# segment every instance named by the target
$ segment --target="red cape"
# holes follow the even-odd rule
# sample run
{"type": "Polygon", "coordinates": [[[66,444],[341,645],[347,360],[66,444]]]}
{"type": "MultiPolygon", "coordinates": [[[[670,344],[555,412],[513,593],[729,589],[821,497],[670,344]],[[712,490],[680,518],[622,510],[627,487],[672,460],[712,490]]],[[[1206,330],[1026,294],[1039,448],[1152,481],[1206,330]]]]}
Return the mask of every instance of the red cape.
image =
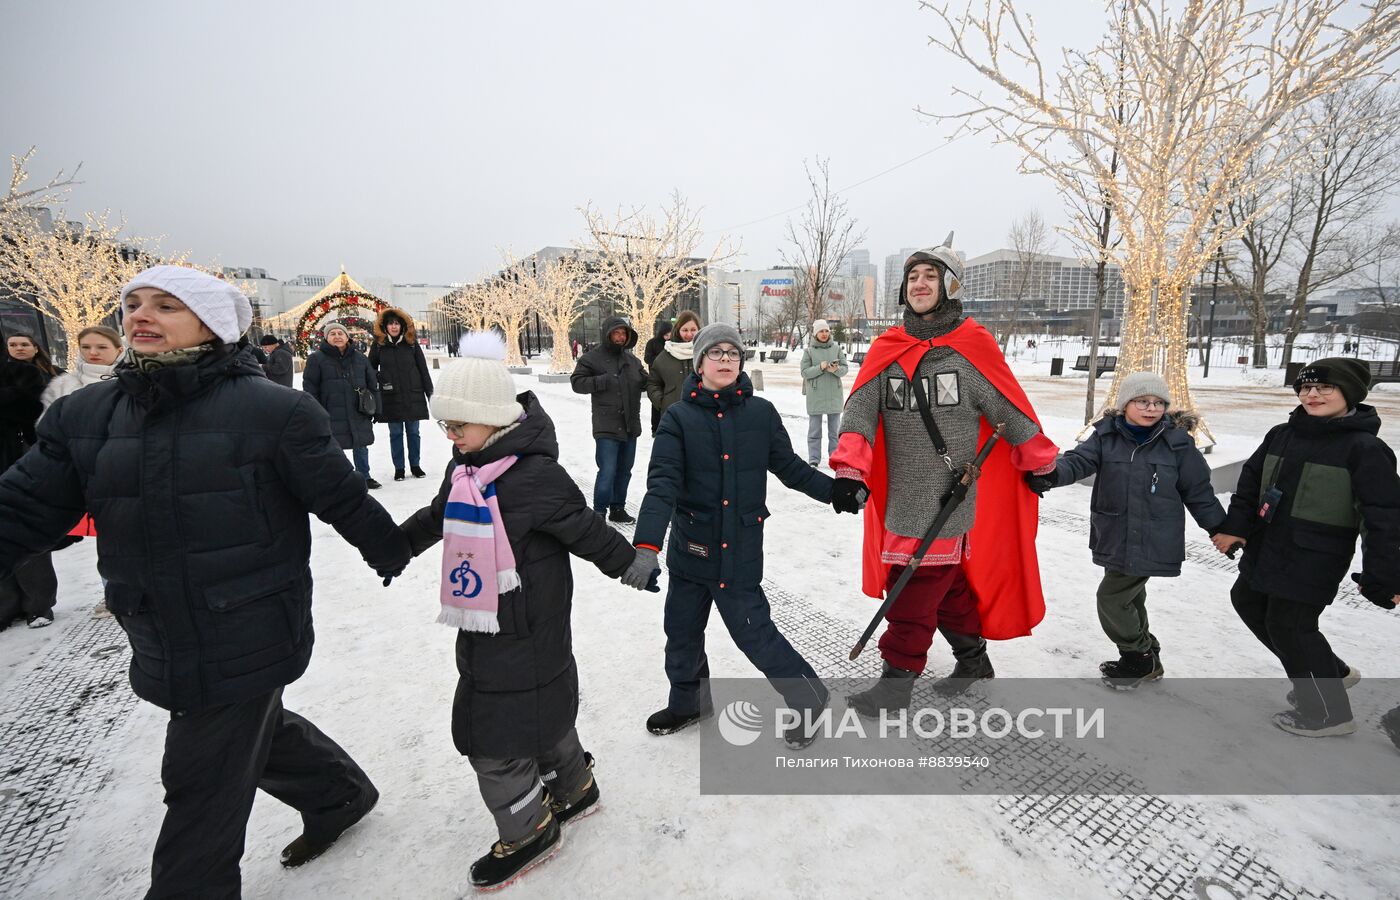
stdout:
{"type": "MultiPolygon", "coordinates": [[[[1038,497],[1025,485],[1020,472],[1052,461],[1058,448],[1042,433],[1016,449],[1004,441],[996,446],[986,461],[977,485],[975,523],[970,533],[971,556],[965,563],[965,574],[978,605],[984,637],[999,640],[1025,636],[1044,618],[1045,609],[1035,545],[1038,523],[1038,497]],[[1018,461],[1033,460],[1035,465],[1013,465],[1013,453],[1018,461]]],[[[998,344],[987,330],[969,318],[946,335],[928,340],[915,339],[900,326],[886,331],[871,346],[855,380],[852,393],[896,361],[911,379],[930,347],[948,346],[969,361],[997,390],[1027,416],[1040,424],[1026,395],[1007,366],[998,344]]],[[[890,567],[880,560],[885,534],[883,519],[888,489],[882,418],[877,425],[868,487],[872,496],[865,508],[865,535],[863,555],[863,590],[869,597],[883,598],[890,567]]],[[[981,420],[979,445],[989,437],[993,425],[981,420]]]]}

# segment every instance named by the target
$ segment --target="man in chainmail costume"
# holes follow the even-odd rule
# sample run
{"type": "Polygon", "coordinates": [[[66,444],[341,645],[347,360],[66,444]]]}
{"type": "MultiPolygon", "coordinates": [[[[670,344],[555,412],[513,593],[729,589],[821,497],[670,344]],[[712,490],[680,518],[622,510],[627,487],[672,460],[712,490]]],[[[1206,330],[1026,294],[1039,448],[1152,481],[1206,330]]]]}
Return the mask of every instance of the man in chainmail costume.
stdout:
{"type": "Polygon", "coordinates": [[[905,308],[903,326],[890,329],[873,343],[845,406],[840,444],[829,462],[837,478],[833,506],[858,505],[862,489],[868,488],[863,579],[865,594],[879,598],[897,580],[932,525],[951,487],[996,424],[1004,425],[1003,439],[983,466],[982,476],[942,528],[913,578],[887,613],[887,627],[879,642],[884,672],[874,688],[851,697],[851,705],[868,716],[908,706],[915,678],[924,670],[935,630],[943,632],[957,660],[952,675],[934,685],[942,694],[956,693],[978,679],[994,677],[985,638],[1004,639],[1029,634],[1045,613],[1034,549],[1037,499],[1021,480],[1021,472],[1050,470],[1058,449],[1042,432],[1035,414],[990,333],[962,313],[960,261],[946,245],[918,251],[906,259],[899,301],[905,308]],[[932,417],[927,425],[921,404],[932,417]]]}

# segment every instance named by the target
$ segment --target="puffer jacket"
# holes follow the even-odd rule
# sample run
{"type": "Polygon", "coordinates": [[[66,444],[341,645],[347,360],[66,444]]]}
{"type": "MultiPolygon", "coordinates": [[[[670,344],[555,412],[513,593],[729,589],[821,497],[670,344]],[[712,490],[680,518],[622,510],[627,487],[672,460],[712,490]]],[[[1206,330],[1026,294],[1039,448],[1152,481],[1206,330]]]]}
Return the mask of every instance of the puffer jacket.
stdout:
{"type": "Polygon", "coordinates": [[[303,375],[303,390],[317,400],[330,416],[332,434],[343,450],[372,445],[374,441],[373,417],[359,413],[357,389],[367,389],[375,394],[376,409],[382,409],[377,380],[365,355],[348,343],[342,352],[328,342],[323,342],[319,350],[309,356],[303,375]]]}
{"type": "Polygon", "coordinates": [[[72,370],[52,379],[41,395],[41,401],[45,410],[61,397],[66,396],[84,387],[98,383],[102,380],[111,376],[115,366],[89,363],[80,359],[72,370]]]}
{"type": "Polygon", "coordinates": [[[408,314],[398,309],[386,309],[380,313],[375,322],[375,342],[369,351],[368,360],[375,373],[383,405],[375,418],[382,422],[422,421],[429,417],[429,401],[434,387],[422,347],[417,342],[414,322],[408,314]],[[386,324],[391,317],[397,319],[402,327],[398,338],[388,336],[386,324]]]}
{"type": "Polygon", "coordinates": [[[527,418],[484,450],[465,455],[455,452],[435,500],[402,523],[415,555],[421,554],[441,540],[444,514],[452,486],[451,475],[457,465],[483,465],[513,454],[520,458],[494,482],[499,509],[521,580],[521,587],[501,596],[498,614],[499,634],[457,631],[456,654],[459,682],[453,705],[452,730],[456,747],[462,754],[498,758],[537,758],[555,746],[575,723],[578,706],[578,673],[572,653],[571,623],[572,589],[571,553],[594,564],[609,577],[620,577],[636,554],[628,542],[594,513],[568,473],[558,464],[558,444],[553,424],[533,394],[528,392],[518,396],[527,418]]]}
{"type": "Polygon", "coordinates": [[[704,391],[697,375],[691,374],[681,397],[662,417],[649,464],[647,488],[635,528],[637,546],[661,547],[669,526],[671,534],[666,556],[669,572],[691,580],[743,587],[755,587],[763,580],[763,530],[770,515],[765,503],[769,471],[788,487],[830,504],[833,480],[795,455],[787,432],[773,404],[753,395],[749,376],[741,372],[735,384],[721,391],[704,391]]]}
{"type": "Polygon", "coordinates": [[[17,462],[35,442],[35,425],[44,409],[41,398],[49,377],[32,363],[10,359],[0,362],[0,473],[17,462]]]}
{"type": "Polygon", "coordinates": [[[641,396],[645,389],[647,373],[641,362],[630,352],[637,342],[637,334],[626,317],[613,317],[603,323],[599,345],[580,356],[571,377],[573,392],[591,395],[592,425],[594,437],[624,441],[641,435],[641,396]],[[611,343],[607,336],[618,327],[625,328],[629,337],[625,345],[620,347],[611,343]]]}
{"type": "Polygon", "coordinates": [[[1165,415],[1141,446],[1127,429],[1122,413],[1113,410],[1096,423],[1087,440],[1058,457],[1053,475],[1059,487],[1096,475],[1090,499],[1090,547],[1096,565],[1130,576],[1178,576],[1185,556],[1185,514],[1188,510],[1198,525],[1212,534],[1225,519],[1225,511],[1215,496],[1210,482],[1210,469],[1190,433],[1196,418],[1182,412],[1165,415]]]}
{"type": "Polygon", "coordinates": [[[1378,436],[1381,420],[1374,406],[1359,403],[1350,415],[1330,419],[1311,416],[1299,405],[1285,423],[1272,428],[1244,465],[1221,532],[1246,539],[1240,570],[1256,591],[1314,605],[1330,605],[1353,560],[1358,536],[1362,536],[1362,590],[1391,597],[1400,592],[1400,484],[1394,451],[1378,436]],[[1258,515],[1263,495],[1274,485],[1283,494],[1269,523],[1258,515]]]}
{"type": "Polygon", "coordinates": [[[130,681],[137,696],[179,715],[246,700],[296,680],[307,667],[313,644],[309,512],[331,525],[375,568],[391,568],[408,561],[408,543],[333,441],[325,412],[310,397],[270,383],[245,344],[217,347],[192,364],[146,371],[119,365],[115,377],[58,399],[39,423],[39,447],[0,477],[0,575],[34,553],[47,551],[89,510],[97,527],[98,570],[107,581],[107,603],[131,643],[130,681]]]}

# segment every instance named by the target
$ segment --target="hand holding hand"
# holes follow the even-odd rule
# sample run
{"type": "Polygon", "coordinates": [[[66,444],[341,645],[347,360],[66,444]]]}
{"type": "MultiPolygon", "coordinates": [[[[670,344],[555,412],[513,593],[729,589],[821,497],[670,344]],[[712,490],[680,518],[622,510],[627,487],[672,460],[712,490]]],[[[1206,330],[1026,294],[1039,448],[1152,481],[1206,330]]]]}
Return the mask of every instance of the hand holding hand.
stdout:
{"type": "Polygon", "coordinates": [[[1357,585],[1362,595],[1372,603],[1383,609],[1395,609],[1400,600],[1400,595],[1394,594],[1377,583],[1369,579],[1362,573],[1352,573],[1351,578],[1357,585]]]}
{"type": "Polygon", "coordinates": [[[1028,471],[1024,474],[1023,479],[1029,489],[1042,498],[1047,490],[1059,486],[1053,468],[1049,473],[1037,474],[1028,471]]]}
{"type": "Polygon", "coordinates": [[[1216,549],[1222,554],[1233,557],[1233,553],[1238,547],[1242,547],[1247,543],[1243,538],[1234,535],[1226,534],[1222,532],[1212,536],[1211,540],[1216,549]]]}
{"type": "Polygon", "coordinates": [[[834,510],[839,513],[859,513],[863,508],[869,496],[869,490],[863,482],[857,479],[837,477],[833,487],[831,504],[834,510]]]}
{"type": "Polygon", "coordinates": [[[621,576],[621,581],[628,586],[640,591],[647,590],[654,572],[659,572],[658,557],[658,551],[648,548],[638,547],[633,560],[626,571],[621,576]]]}

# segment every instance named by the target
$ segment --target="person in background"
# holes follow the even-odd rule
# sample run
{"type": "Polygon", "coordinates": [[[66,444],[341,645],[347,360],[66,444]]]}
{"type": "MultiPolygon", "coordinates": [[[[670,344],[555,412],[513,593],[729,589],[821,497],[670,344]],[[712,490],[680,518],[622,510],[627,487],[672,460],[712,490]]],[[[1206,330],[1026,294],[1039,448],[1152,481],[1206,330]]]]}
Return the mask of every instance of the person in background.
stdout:
{"type": "Polygon", "coordinates": [[[41,399],[45,410],[57,399],[111,376],[114,366],[122,352],[121,336],[114,330],[104,325],[86,327],[78,334],[79,358],[73,370],[57,376],[44,389],[41,399]]]}
{"type": "MultiPolygon", "coordinates": [[[[656,358],[662,351],[674,332],[672,322],[663,320],[656,323],[653,337],[648,340],[644,348],[643,359],[644,366],[650,371],[656,358]]],[[[651,432],[654,436],[661,412],[653,400],[651,415],[651,432]]],[[[650,394],[650,380],[647,387],[650,394]]]]}
{"type": "Polygon", "coordinates": [[[332,323],[324,329],[325,340],[318,351],[309,355],[303,375],[303,390],[316,399],[330,416],[332,434],[343,449],[351,452],[355,468],[371,490],[382,486],[371,475],[368,447],[374,443],[373,413],[364,412],[365,397],[372,398],[373,409],[379,409],[378,385],[373,370],[365,356],[350,345],[349,331],[339,323],[332,323]]]}
{"type": "Polygon", "coordinates": [[[300,813],[302,833],[282,850],[281,865],[294,868],[316,858],[372,809],[380,796],[367,775],[334,740],[282,705],[283,689],[304,674],[313,650],[310,512],[335,528],[382,578],[399,574],[410,558],[407,538],[367,492],[332,438],[327,415],[310,397],[268,383],[243,336],[253,316],[246,296],[203,271],[158,265],[139,274],[122,290],[119,301],[128,348],[112,377],[57,400],[38,424],[38,447],[0,476],[0,577],[32,554],[45,552],[89,509],[97,524],[99,566],[108,580],[106,602],[131,643],[130,683],[137,696],[169,712],[160,772],[166,812],[153,855],[148,898],[239,897],[247,821],[259,788],[300,813]]]}
{"type": "Polygon", "coordinates": [[[641,435],[640,400],[648,376],[642,364],[631,352],[637,341],[637,334],[627,317],[613,317],[603,323],[600,344],[580,357],[570,378],[573,392],[591,395],[592,425],[595,442],[595,456],[598,472],[594,487],[594,509],[615,523],[630,523],[636,520],[624,509],[636,452],[637,438],[641,435]]]}
{"type": "Polygon", "coordinates": [[[818,319],[813,323],[812,338],[801,359],[800,367],[809,420],[808,431],[807,460],[813,467],[821,463],[822,427],[824,417],[827,425],[827,456],[836,451],[841,428],[841,415],[844,403],[844,391],[842,381],[849,368],[844,348],[833,340],[830,326],[826,320],[818,319]]]}
{"type": "Polygon", "coordinates": [[[1214,495],[1208,466],[1191,433],[1198,419],[1188,411],[1172,412],[1170,392],[1165,380],[1154,372],[1136,372],[1123,378],[1117,395],[1124,400],[1121,410],[1108,410],[1085,441],[1057,458],[1053,471],[1043,474],[1026,473],[1022,478],[1038,494],[1097,474],[1090,500],[1091,519],[1090,544],[1094,563],[1106,570],[1097,591],[1098,618],[1106,635],[1117,645],[1120,659],[1103,662],[1098,668],[1107,685],[1125,691],[1164,676],[1158,640],[1149,627],[1146,605],[1148,580],[1152,577],[1178,577],[1185,555],[1185,514],[1188,510],[1198,525],[1212,535],[1223,522],[1226,512],[1214,495]]]}
{"type": "Polygon", "coordinates": [[[1273,427],[1244,465],[1225,520],[1212,542],[1224,554],[1243,544],[1240,573],[1231,591],[1232,604],[1245,625],[1279,660],[1293,686],[1287,698],[1291,708],[1273,715],[1274,725],[1292,734],[1313,737],[1349,735],[1356,729],[1346,689],[1359,681],[1359,672],[1338,657],[1319,628],[1319,618],[1333,600],[1354,557],[1357,539],[1361,536],[1362,573],[1351,575],[1365,598],[1385,609],[1394,609],[1400,597],[1400,484],[1394,451],[1378,436],[1381,422],[1375,407],[1364,404],[1372,378],[1368,363],[1343,356],[1314,361],[1299,372],[1293,386],[1299,402],[1285,423],[1273,427]]]}
{"type": "MultiPolygon", "coordinates": [[[[7,359],[0,366],[0,472],[4,472],[19,461],[36,442],[36,425],[44,409],[42,398],[47,386],[62,372],[54,366],[49,356],[32,335],[16,331],[6,338],[7,359]]],[[[21,619],[33,629],[52,624],[58,586],[49,551],[58,543],[57,537],[54,542],[0,578],[0,630],[21,619]]]]}
{"type": "Polygon", "coordinates": [[[428,418],[429,402],[433,392],[433,384],[422,347],[417,343],[415,325],[411,317],[402,310],[390,308],[381,312],[374,323],[375,341],[368,358],[377,378],[382,404],[375,418],[389,425],[390,451],[394,466],[394,481],[405,480],[405,463],[404,444],[407,437],[407,463],[414,478],[423,478],[426,474],[420,465],[421,440],[419,423],[428,418]]]}
{"type": "Polygon", "coordinates": [[[693,339],[701,327],[698,315],[689,309],[679,313],[671,333],[677,339],[664,341],[662,350],[647,362],[649,369],[646,387],[653,413],[652,432],[654,437],[662,413],[681,398],[682,389],[686,380],[694,372],[693,349],[693,339]]]}
{"type": "Polygon", "coordinates": [[[266,334],[259,340],[267,357],[262,366],[266,375],[274,383],[287,387],[293,387],[294,359],[290,348],[274,335],[266,334]]]}

